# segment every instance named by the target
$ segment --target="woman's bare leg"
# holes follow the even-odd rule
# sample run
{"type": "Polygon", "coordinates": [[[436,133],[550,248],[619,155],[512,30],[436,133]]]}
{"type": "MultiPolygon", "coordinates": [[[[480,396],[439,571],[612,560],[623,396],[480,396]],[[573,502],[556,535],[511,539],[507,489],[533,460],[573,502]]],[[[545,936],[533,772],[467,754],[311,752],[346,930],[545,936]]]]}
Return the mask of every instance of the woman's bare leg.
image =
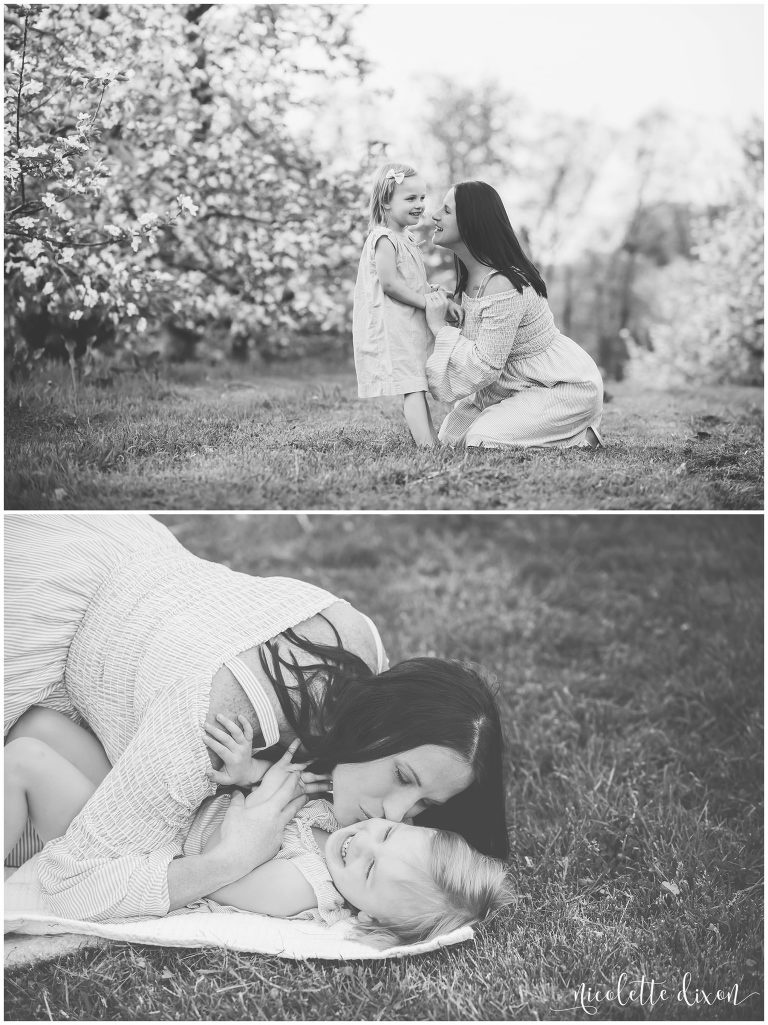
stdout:
{"type": "Polygon", "coordinates": [[[405,394],[403,400],[403,410],[405,418],[415,442],[418,446],[431,447],[435,444],[435,434],[425,392],[415,392],[405,394]]]}
{"type": "Polygon", "coordinates": [[[29,819],[43,842],[62,835],[96,789],[96,784],[85,776],[78,768],[42,741],[31,737],[19,737],[6,744],[4,751],[4,858],[14,848],[29,819]]]}
{"type": "Polygon", "coordinates": [[[7,735],[6,744],[23,737],[42,741],[55,752],[76,768],[94,784],[98,785],[111,769],[111,765],[99,740],[89,731],[80,726],[61,713],[47,708],[33,707],[23,714],[16,722],[7,735]]]}

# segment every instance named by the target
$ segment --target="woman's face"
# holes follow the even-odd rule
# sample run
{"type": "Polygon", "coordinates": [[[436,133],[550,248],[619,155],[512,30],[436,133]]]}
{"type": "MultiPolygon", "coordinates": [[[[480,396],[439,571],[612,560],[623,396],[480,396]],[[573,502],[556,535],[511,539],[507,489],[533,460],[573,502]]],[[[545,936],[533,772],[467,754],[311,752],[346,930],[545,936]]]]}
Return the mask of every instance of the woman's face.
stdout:
{"type": "Polygon", "coordinates": [[[455,191],[452,187],[446,194],[441,207],[432,217],[435,227],[433,238],[434,244],[451,249],[462,240],[458,230],[455,209],[455,191]]]}
{"type": "Polygon", "coordinates": [[[473,782],[473,771],[471,765],[455,751],[438,745],[424,745],[372,761],[354,763],[340,763],[332,772],[334,814],[342,827],[370,818],[385,818],[396,823],[412,818],[433,804],[442,804],[463,791],[473,782]]]}

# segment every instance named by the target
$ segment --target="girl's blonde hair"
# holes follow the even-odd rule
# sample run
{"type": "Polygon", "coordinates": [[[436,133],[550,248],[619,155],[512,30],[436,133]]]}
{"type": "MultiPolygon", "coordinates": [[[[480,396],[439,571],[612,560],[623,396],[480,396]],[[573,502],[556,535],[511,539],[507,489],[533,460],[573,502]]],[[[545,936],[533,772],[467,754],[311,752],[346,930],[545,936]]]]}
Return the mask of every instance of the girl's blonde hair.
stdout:
{"type": "Polygon", "coordinates": [[[387,921],[358,922],[357,928],[367,942],[384,947],[403,943],[407,944],[430,940],[465,925],[482,921],[515,901],[503,861],[482,854],[472,848],[458,833],[435,829],[432,839],[429,866],[405,885],[408,911],[387,921]]]}
{"type": "Polygon", "coordinates": [[[396,174],[402,174],[404,178],[415,176],[418,172],[408,164],[400,163],[388,163],[379,168],[371,192],[369,207],[369,230],[380,224],[384,224],[386,220],[386,212],[383,205],[391,200],[397,183],[393,177],[386,177],[392,171],[396,174]]]}

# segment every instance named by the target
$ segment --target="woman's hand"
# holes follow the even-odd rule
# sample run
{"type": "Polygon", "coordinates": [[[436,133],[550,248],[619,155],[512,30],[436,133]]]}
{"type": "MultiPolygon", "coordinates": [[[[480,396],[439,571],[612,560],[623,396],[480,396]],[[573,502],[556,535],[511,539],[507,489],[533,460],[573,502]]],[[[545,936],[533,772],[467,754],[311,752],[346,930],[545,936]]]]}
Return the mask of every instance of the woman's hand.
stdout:
{"type": "Polygon", "coordinates": [[[427,294],[425,310],[428,327],[435,336],[441,328],[445,326],[449,300],[446,295],[439,291],[434,291],[427,294]]]}
{"type": "Polygon", "coordinates": [[[233,793],[227,812],[222,822],[218,841],[210,852],[211,856],[223,861],[239,874],[232,878],[238,878],[274,857],[280,848],[285,827],[307,801],[307,794],[302,784],[300,766],[291,766],[291,759],[299,744],[298,739],[288,749],[281,759],[265,773],[261,786],[246,797],[239,791],[233,793]]]}

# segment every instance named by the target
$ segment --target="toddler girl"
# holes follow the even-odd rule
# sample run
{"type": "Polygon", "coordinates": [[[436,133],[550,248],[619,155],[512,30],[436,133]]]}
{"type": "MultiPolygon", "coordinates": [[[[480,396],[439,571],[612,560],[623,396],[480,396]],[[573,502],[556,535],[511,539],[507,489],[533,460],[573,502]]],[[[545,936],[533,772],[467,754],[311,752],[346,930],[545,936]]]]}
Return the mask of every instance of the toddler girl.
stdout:
{"type": "MultiPolygon", "coordinates": [[[[511,900],[502,863],[478,853],[456,834],[373,818],[340,829],[328,800],[309,801],[286,827],[280,851],[274,859],[188,907],[219,912],[247,911],[283,917],[312,918],[331,924],[357,913],[357,927],[376,943],[417,942],[483,918],[511,900]]],[[[5,852],[14,844],[28,816],[44,841],[62,834],[96,788],[96,783],[40,738],[17,734],[5,748],[5,852]]],[[[269,778],[270,789],[288,774],[307,781],[301,789],[316,789],[319,778],[288,762],[298,742],[274,766],[251,756],[252,730],[244,717],[239,725],[224,717],[218,717],[220,728],[208,727],[207,745],[223,758],[223,769],[210,772],[212,780],[245,785],[269,778]]],[[[207,799],[199,809],[184,843],[184,855],[196,855],[216,846],[231,796],[225,793],[207,799]]],[[[67,733],[80,730],[84,749],[99,747],[97,739],[61,715],[67,733]]]]}
{"type": "MultiPolygon", "coordinates": [[[[354,295],[353,340],[359,397],[363,398],[403,394],[403,411],[413,438],[418,445],[431,446],[434,442],[434,432],[427,400],[426,360],[432,345],[432,336],[424,312],[434,290],[428,286],[424,262],[416,240],[408,229],[417,226],[424,211],[425,185],[415,169],[406,164],[386,164],[379,170],[371,193],[369,231],[360,261],[354,295]]],[[[461,318],[460,308],[451,302],[449,309],[454,317],[461,318]]]]}

